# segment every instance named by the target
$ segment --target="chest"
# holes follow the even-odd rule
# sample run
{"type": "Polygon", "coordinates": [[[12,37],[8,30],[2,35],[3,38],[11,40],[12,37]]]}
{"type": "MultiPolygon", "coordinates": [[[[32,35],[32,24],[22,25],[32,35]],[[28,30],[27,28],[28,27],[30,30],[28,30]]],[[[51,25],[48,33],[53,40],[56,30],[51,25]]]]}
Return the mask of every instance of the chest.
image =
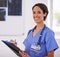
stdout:
{"type": "Polygon", "coordinates": [[[32,33],[32,35],[33,37],[37,35],[40,31],[40,29],[35,29],[32,33]]]}
{"type": "Polygon", "coordinates": [[[40,40],[42,44],[43,43],[45,42],[45,34],[42,34],[44,35],[40,38],[40,35],[41,31],[39,32],[33,37],[33,32],[31,31],[27,38],[29,39],[27,40],[29,44],[27,45],[33,45],[31,44],[36,43],[40,40]]]}

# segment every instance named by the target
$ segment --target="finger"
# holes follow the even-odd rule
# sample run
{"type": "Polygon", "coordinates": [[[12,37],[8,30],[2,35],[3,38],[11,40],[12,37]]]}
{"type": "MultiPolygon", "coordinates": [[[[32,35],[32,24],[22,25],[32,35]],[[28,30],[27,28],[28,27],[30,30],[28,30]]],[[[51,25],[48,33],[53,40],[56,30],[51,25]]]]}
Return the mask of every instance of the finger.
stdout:
{"type": "Polygon", "coordinates": [[[26,52],[22,51],[23,54],[26,52]]]}
{"type": "Polygon", "coordinates": [[[22,55],[22,52],[18,51],[20,52],[18,53],[22,55]]]}
{"type": "Polygon", "coordinates": [[[12,38],[10,41],[13,42],[12,38]]]}
{"type": "Polygon", "coordinates": [[[11,42],[17,46],[17,44],[16,40],[12,40],[11,38],[10,42],[11,42]]]}

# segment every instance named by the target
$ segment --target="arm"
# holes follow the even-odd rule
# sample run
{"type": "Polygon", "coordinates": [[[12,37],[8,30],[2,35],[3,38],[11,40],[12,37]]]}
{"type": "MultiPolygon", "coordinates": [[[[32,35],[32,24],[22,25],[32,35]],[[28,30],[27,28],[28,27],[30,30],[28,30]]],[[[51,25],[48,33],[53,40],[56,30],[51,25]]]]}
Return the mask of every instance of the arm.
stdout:
{"type": "Polygon", "coordinates": [[[44,57],[54,57],[54,50],[53,49],[52,51],[48,52],[48,55],[44,57]]]}
{"type": "Polygon", "coordinates": [[[31,57],[24,51],[20,52],[19,50],[19,52],[22,56],[23,57],[31,57]]]}

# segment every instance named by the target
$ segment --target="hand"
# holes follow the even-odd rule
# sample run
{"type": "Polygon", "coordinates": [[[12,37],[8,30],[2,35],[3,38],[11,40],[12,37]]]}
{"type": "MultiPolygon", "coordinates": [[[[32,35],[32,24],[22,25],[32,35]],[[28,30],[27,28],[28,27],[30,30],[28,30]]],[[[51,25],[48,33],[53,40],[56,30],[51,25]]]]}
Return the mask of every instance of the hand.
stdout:
{"type": "Polygon", "coordinates": [[[10,42],[11,42],[15,45],[17,46],[17,44],[16,40],[10,40],[10,42]]]}
{"type": "Polygon", "coordinates": [[[19,52],[22,56],[23,57],[30,57],[27,53],[23,51],[21,53],[19,50],[19,52]]]}
{"type": "Polygon", "coordinates": [[[47,57],[49,56],[44,56],[47,57]]]}

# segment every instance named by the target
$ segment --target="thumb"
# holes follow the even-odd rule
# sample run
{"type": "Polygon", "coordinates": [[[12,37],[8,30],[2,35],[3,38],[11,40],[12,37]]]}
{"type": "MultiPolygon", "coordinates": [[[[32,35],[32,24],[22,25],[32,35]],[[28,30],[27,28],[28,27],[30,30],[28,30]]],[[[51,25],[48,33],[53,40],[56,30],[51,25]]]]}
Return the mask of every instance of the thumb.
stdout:
{"type": "Polygon", "coordinates": [[[22,52],[19,51],[19,52],[22,56],[22,52]]]}

